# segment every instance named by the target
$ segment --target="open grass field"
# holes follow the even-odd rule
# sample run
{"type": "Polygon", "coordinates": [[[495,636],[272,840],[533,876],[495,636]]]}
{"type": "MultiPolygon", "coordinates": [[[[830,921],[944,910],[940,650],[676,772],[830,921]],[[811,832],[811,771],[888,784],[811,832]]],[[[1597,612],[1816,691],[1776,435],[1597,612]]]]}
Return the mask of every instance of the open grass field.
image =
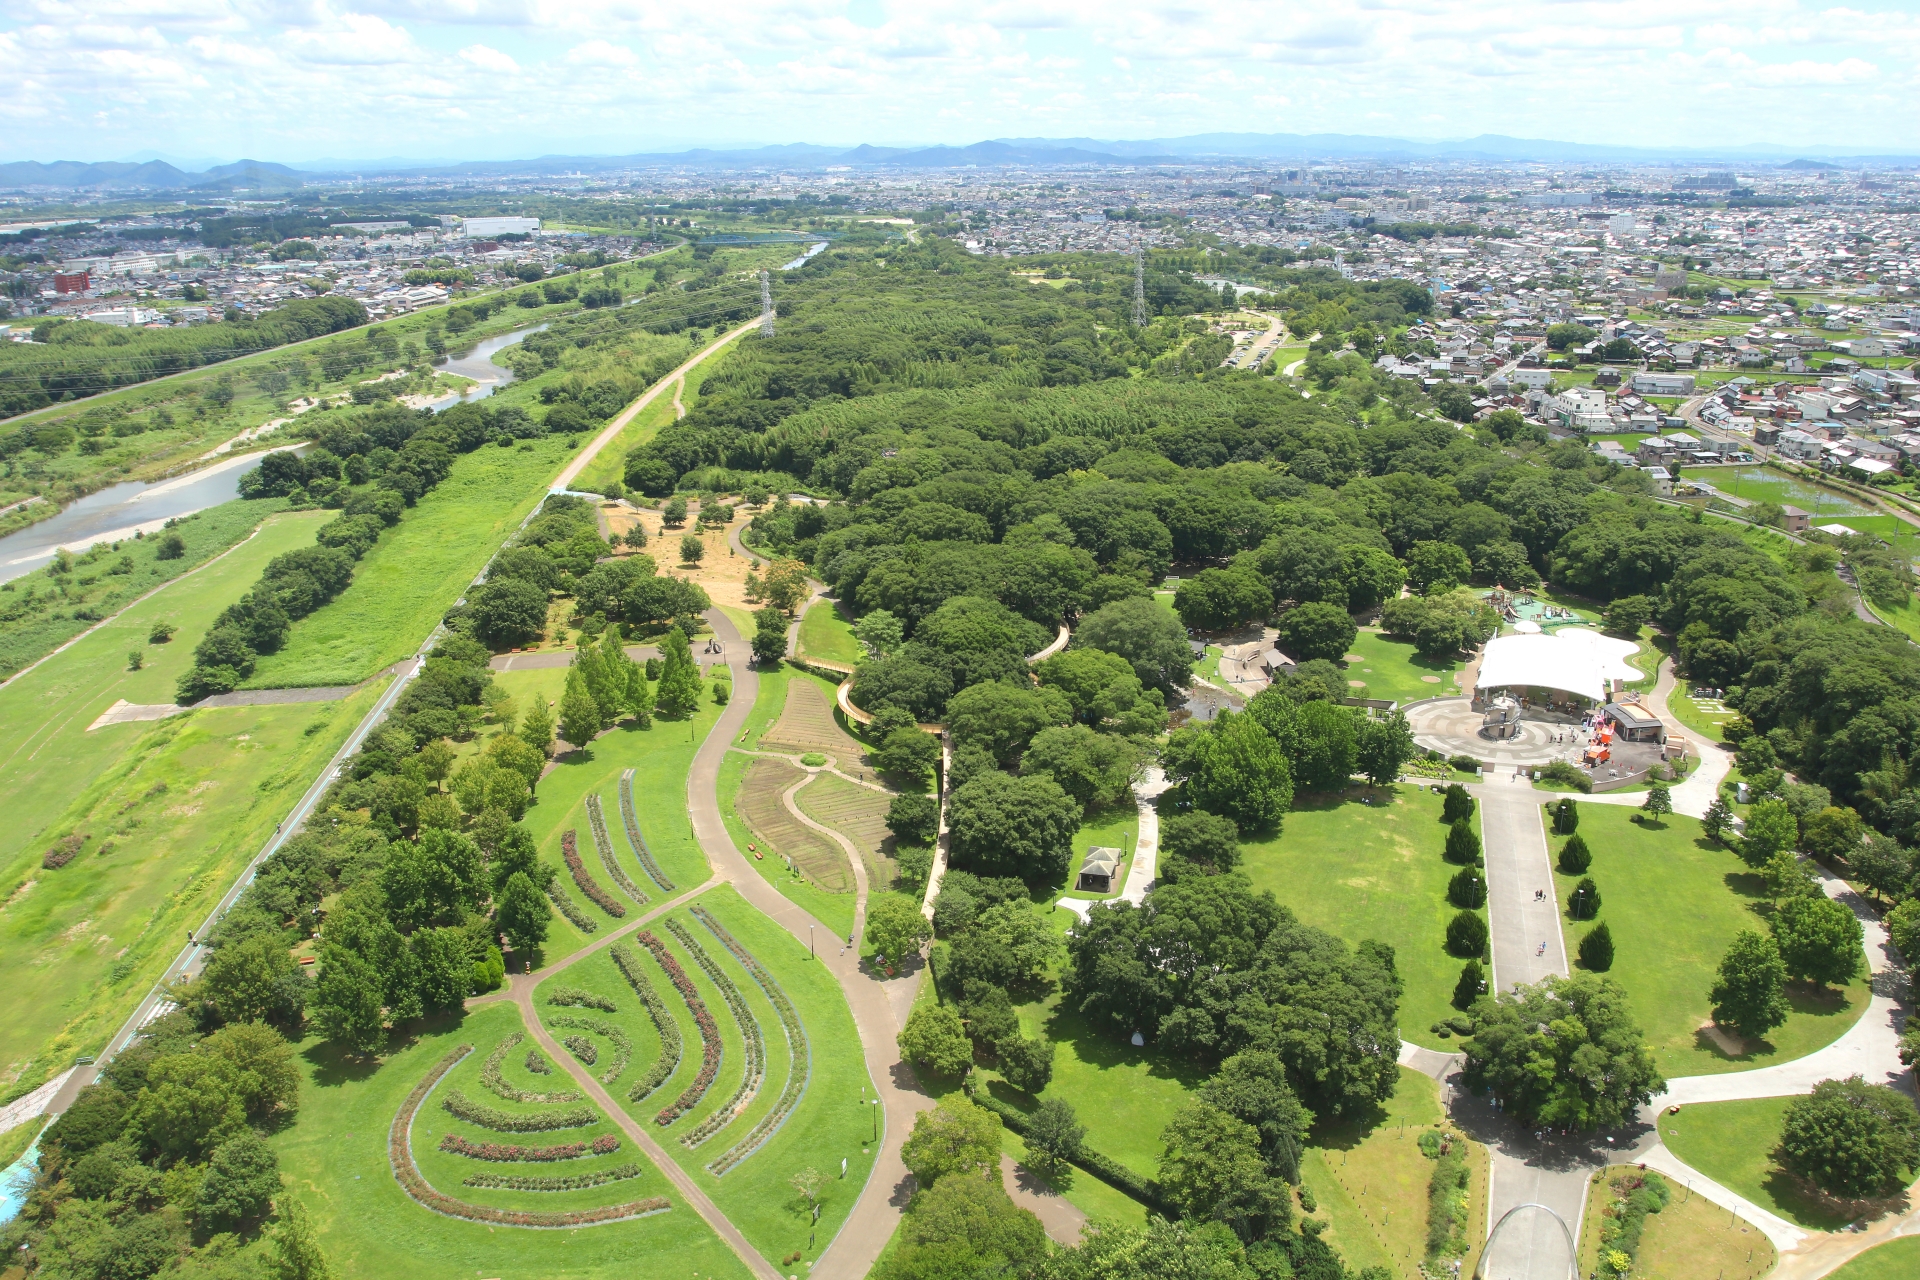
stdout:
{"type": "MultiPolygon", "coordinates": [[[[1673,1195],[1666,1209],[1646,1218],[1632,1274],[1650,1280],[1754,1280],[1772,1270],[1778,1255],[1766,1235],[1670,1178],[1673,1195]]],[[[1614,1184],[1633,1175],[1614,1167],[1593,1178],[1580,1239],[1580,1273],[1593,1274],[1597,1266],[1604,1218],[1620,1195],[1614,1184]]]]}
{"type": "Polygon", "coordinates": [[[1280,837],[1242,845],[1242,867],[1256,888],[1268,889],[1305,922],[1334,933],[1352,944],[1371,938],[1392,944],[1405,989],[1399,1016],[1401,1037],[1430,1048],[1452,1048],[1428,1029],[1434,1023],[1455,1014],[1449,1002],[1463,963],[1444,951],[1445,927],[1457,910],[1446,901],[1446,884],[1459,869],[1441,857],[1447,828],[1440,822],[1441,796],[1402,784],[1367,794],[1375,803],[1363,804],[1358,790],[1339,798],[1316,799],[1287,813],[1280,837]]]}
{"type": "Polygon", "coordinates": [[[1351,651],[1361,658],[1345,664],[1349,681],[1360,681],[1364,687],[1350,688],[1351,696],[1394,700],[1403,703],[1439,696],[1455,695],[1460,691],[1454,678],[1464,665],[1457,660],[1426,659],[1415,652],[1412,643],[1370,629],[1359,631],[1351,651]]]}
{"type": "MultiPolygon", "coordinates": [[[[651,1217],[557,1232],[489,1226],[436,1215],[406,1197],[390,1170],[386,1146],[389,1128],[405,1096],[444,1055],[460,1044],[475,1045],[474,1060],[521,1025],[517,1009],[497,1003],[464,1016],[411,1027],[376,1064],[344,1058],[323,1042],[309,1041],[300,1056],[306,1072],[299,1119],[270,1139],[291,1193],[311,1211],[334,1273],[343,1277],[419,1275],[425,1258],[437,1274],[603,1278],[666,1274],[730,1280],[751,1274],[740,1261],[670,1189],[655,1169],[625,1187],[645,1184],[645,1194],[666,1194],[675,1207],[651,1217]]],[[[451,1127],[451,1118],[430,1103],[416,1119],[416,1136],[451,1127]]],[[[521,1192],[517,1203],[544,1204],[550,1196],[521,1192]]],[[[438,1185],[444,1193],[466,1195],[470,1189],[438,1185]]],[[[509,1106],[488,1093],[489,1105],[509,1106]]]]}
{"type": "MultiPolygon", "coordinates": [[[[1609,921],[1617,952],[1610,975],[1624,987],[1661,1070],[1670,1077],[1744,1070],[1793,1060],[1828,1044],[1845,1032],[1864,1010],[1869,991],[1864,980],[1819,994],[1792,983],[1788,994],[1794,1010],[1787,1023],[1737,1057],[1728,1055],[1700,1030],[1710,1019],[1708,993],[1721,957],[1741,929],[1766,929],[1761,909],[1770,906],[1763,880],[1729,851],[1704,837],[1697,820],[1673,814],[1658,824],[1633,822],[1637,810],[1611,805],[1581,805],[1579,831],[1595,856],[1589,872],[1603,897],[1600,918],[1609,921]]],[[[1564,925],[1570,953],[1590,924],[1568,921],[1564,925]]],[[[1578,878],[1554,873],[1563,907],[1578,878]]],[[[1555,856],[1565,839],[1549,837],[1555,856]]]]}
{"type": "Polygon", "coordinates": [[[802,620],[798,639],[800,652],[816,658],[847,663],[857,663],[865,658],[865,649],[853,635],[850,621],[837,601],[822,599],[809,608],[802,620]]]}
{"type": "Polygon", "coordinates": [[[1832,1274],[1831,1280],[1905,1280],[1920,1272],[1920,1237],[1906,1237],[1877,1246],[1854,1258],[1832,1274]]]}
{"type": "Polygon", "coordinates": [[[1801,1226],[1830,1232],[1846,1225],[1853,1217],[1834,1207],[1777,1168],[1771,1153],[1778,1142],[1790,1097],[1697,1104],[1659,1117],[1660,1137],[1680,1160],[1755,1204],[1801,1226]]]}
{"type": "MultiPolygon", "coordinates": [[[[337,598],[294,625],[287,643],[279,652],[262,658],[248,686],[258,688],[351,684],[412,653],[538,501],[570,450],[565,438],[543,438],[509,449],[488,446],[458,457],[448,478],[429,492],[358,562],[352,583],[337,598]]],[[[195,644],[199,635],[182,636],[195,644]]]]}
{"type": "MultiPolygon", "coordinates": [[[[1395,1096],[1366,1121],[1323,1121],[1316,1126],[1302,1164],[1303,1180],[1318,1201],[1315,1215],[1330,1223],[1325,1237],[1339,1250],[1352,1270],[1381,1265],[1405,1280],[1421,1280],[1426,1240],[1426,1202],[1434,1164],[1418,1148],[1418,1133],[1441,1124],[1444,1118],[1435,1081],[1403,1066],[1395,1096]]],[[[1485,1233],[1489,1161],[1484,1147],[1468,1142],[1470,1182],[1467,1216],[1469,1250],[1462,1263],[1462,1274],[1472,1274],[1485,1233]]]]}

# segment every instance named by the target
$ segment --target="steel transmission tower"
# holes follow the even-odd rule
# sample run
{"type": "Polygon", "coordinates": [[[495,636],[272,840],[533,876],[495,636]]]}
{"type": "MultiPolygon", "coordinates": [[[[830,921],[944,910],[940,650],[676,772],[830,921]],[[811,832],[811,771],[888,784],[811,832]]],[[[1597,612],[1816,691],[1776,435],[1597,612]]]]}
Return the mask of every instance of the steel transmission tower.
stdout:
{"type": "Polygon", "coordinates": [[[1143,328],[1147,321],[1144,287],[1144,263],[1143,250],[1136,248],[1134,266],[1134,280],[1132,310],[1132,322],[1135,329],[1143,328]]]}
{"type": "Polygon", "coordinates": [[[775,314],[771,292],[769,271],[763,269],[760,273],[761,299],[762,311],[760,322],[760,331],[763,336],[772,337],[775,332],[775,314]]]}

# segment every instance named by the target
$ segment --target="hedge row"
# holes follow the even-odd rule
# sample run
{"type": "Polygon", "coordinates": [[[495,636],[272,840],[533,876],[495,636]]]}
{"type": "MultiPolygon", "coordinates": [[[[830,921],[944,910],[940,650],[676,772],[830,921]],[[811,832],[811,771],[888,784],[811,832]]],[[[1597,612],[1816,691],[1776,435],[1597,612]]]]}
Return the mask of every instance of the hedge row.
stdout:
{"type": "Polygon", "coordinates": [[[566,1211],[514,1211],[470,1204],[449,1197],[433,1189],[420,1174],[410,1150],[410,1128],[416,1112],[442,1078],[472,1051],[472,1045],[460,1045],[443,1058],[408,1095],[396,1115],[389,1136],[389,1160],[397,1180],[410,1197],[427,1209],[450,1217],[498,1225],[552,1228],[574,1227],[649,1215],[670,1210],[672,1204],[662,1197],[597,1208],[566,1211]]]}
{"type": "Polygon", "coordinates": [[[773,1135],[797,1106],[810,1080],[810,1047],[802,1021],[782,988],[745,948],[703,906],[695,905],[690,910],[735,957],[760,986],[780,1017],[790,1050],[790,1063],[788,1079],[776,1104],[741,1141],[707,1166],[710,1173],[721,1176],[759,1148],[773,1135]]]}
{"type": "Polygon", "coordinates": [[[619,1149],[622,1141],[614,1135],[603,1135],[588,1142],[569,1143],[545,1147],[528,1147],[510,1144],[474,1143],[457,1134],[446,1134],[438,1145],[443,1152],[475,1159],[499,1162],[553,1162],[609,1154],[619,1149]]]}
{"type": "Polygon", "coordinates": [[[656,1123],[663,1127],[672,1123],[698,1103],[715,1078],[722,1057],[722,1045],[715,1021],[682,968],[664,944],[651,931],[643,930],[634,936],[651,951],[683,998],[699,1029],[702,1040],[703,1062],[698,1076],[681,1095],[655,1115],[656,1123]]]}
{"type": "Polygon", "coordinates": [[[583,1096],[577,1091],[569,1090],[547,1093],[523,1090],[505,1080],[501,1072],[501,1067],[509,1053],[524,1040],[524,1033],[514,1032],[504,1039],[482,1064],[481,1083],[491,1092],[509,1101],[539,1104],[558,1104],[580,1102],[583,1096]]]}
{"type": "Polygon", "coordinates": [[[598,1060],[598,1050],[591,1040],[584,1036],[570,1035],[561,1037],[561,1043],[582,1063],[589,1066],[596,1065],[598,1060]]]}
{"type": "MultiPolygon", "coordinates": [[[[1158,1213],[1171,1218],[1179,1217],[1158,1195],[1154,1183],[1141,1177],[1130,1169],[1083,1144],[1071,1163],[1158,1213]]],[[[970,1075],[962,1085],[973,1101],[995,1112],[1011,1130],[1024,1137],[1030,1132],[1029,1118],[1022,1112],[987,1092],[976,1090],[970,1075]]]]}
{"type": "Polygon", "coordinates": [[[637,885],[617,863],[605,822],[600,798],[595,793],[586,796],[585,805],[595,846],[603,865],[614,882],[639,905],[646,905],[651,897],[637,885]]]}
{"type": "Polygon", "coordinates": [[[626,913],[626,907],[597,884],[578,855],[576,833],[574,829],[568,829],[562,835],[562,854],[575,883],[586,896],[603,910],[616,919],[623,918],[626,913]]]}
{"type": "Polygon", "coordinates": [[[546,995],[546,1004],[553,1006],[594,1008],[606,1012],[617,1012],[617,1006],[611,999],[580,988],[561,986],[553,989],[546,995]]]}
{"type": "Polygon", "coordinates": [[[637,956],[616,944],[610,951],[615,964],[644,1005],[661,1039],[661,1055],[629,1090],[628,1100],[637,1102],[653,1092],[677,1070],[683,1051],[683,1043],[678,1026],[653,988],[640,966],[637,956]]]}
{"type": "Polygon", "coordinates": [[[610,1183],[640,1177],[641,1169],[637,1163],[630,1162],[612,1168],[574,1175],[556,1176],[521,1175],[482,1173],[471,1175],[463,1180],[463,1185],[478,1188],[505,1189],[538,1192],[559,1192],[586,1189],[610,1183]]]}
{"type": "MultiPolygon", "coordinates": [[[[583,1030],[606,1038],[614,1045],[614,1058],[609,1067],[598,1076],[602,1084],[611,1084],[623,1073],[632,1057],[633,1047],[631,1039],[620,1029],[597,1019],[567,1015],[550,1015],[546,1020],[549,1026],[573,1030],[583,1030]]],[[[594,1059],[582,1056],[580,1060],[594,1066],[594,1059]]],[[[570,1047],[570,1041],[576,1037],[568,1037],[570,1047]]]]}
{"type": "Polygon", "coordinates": [[[444,1108],[455,1117],[484,1128],[500,1132],[538,1132],[581,1127],[595,1123],[600,1117],[592,1104],[582,1104],[557,1111],[528,1114],[509,1113],[468,1099],[457,1089],[452,1089],[443,1104],[444,1108]]]}
{"type": "Polygon", "coordinates": [[[636,770],[629,768],[624,771],[621,778],[619,792],[623,818],[627,836],[643,868],[652,880],[665,892],[671,893],[675,886],[660,870],[639,828],[632,796],[632,780],[636,770]]]}
{"type": "Polygon", "coordinates": [[[547,892],[550,899],[563,916],[577,929],[584,933],[591,934],[597,930],[597,923],[589,917],[558,887],[557,883],[549,881],[547,892]]]}
{"type": "Polygon", "coordinates": [[[735,1019],[743,1038],[746,1066],[742,1081],[733,1096],[697,1125],[681,1136],[682,1144],[691,1149],[699,1146],[737,1118],[752,1102],[764,1080],[766,1065],[764,1037],[757,1019],[730,978],[704,950],[685,927],[669,917],[664,923],[719,990],[735,1019]]]}

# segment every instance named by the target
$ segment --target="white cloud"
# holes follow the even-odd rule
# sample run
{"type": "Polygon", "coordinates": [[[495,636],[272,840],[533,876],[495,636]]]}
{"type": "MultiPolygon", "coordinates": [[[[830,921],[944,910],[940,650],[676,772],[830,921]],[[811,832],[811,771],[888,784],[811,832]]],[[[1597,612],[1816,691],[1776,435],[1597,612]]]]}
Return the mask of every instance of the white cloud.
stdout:
{"type": "Polygon", "coordinates": [[[460,50],[459,55],[462,59],[482,69],[511,74],[520,71],[519,64],[507,54],[484,44],[474,44],[460,50]]]}

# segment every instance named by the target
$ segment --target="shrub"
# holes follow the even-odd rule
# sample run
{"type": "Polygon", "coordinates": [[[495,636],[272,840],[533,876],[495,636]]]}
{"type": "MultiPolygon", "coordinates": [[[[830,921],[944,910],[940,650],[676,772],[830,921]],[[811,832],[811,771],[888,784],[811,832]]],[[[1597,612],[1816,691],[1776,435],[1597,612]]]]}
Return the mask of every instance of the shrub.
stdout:
{"type": "Polygon", "coordinates": [[[1423,1154],[1436,1162],[1429,1181],[1426,1250],[1428,1264],[1435,1264],[1444,1258],[1461,1256],[1467,1249],[1465,1226],[1468,1215],[1469,1168],[1465,1156],[1465,1141],[1453,1134],[1430,1130],[1419,1134],[1419,1145],[1423,1154]]]}
{"type": "Polygon", "coordinates": [[[1547,806],[1552,817],[1552,829],[1555,834],[1570,835],[1576,833],[1579,822],[1578,806],[1568,797],[1547,806]]]}
{"type": "Polygon", "coordinates": [[[1477,773],[1482,766],[1482,762],[1476,758],[1465,754],[1456,754],[1446,758],[1446,762],[1454,768],[1463,772],[1477,773]]]}
{"type": "Polygon", "coordinates": [[[61,869],[76,857],[87,838],[84,833],[72,833],[59,839],[43,856],[42,869],[51,870],[61,869]]]}
{"type": "Polygon", "coordinates": [[[1466,958],[1477,958],[1486,950],[1489,934],[1486,920],[1474,911],[1461,910],[1449,921],[1446,932],[1446,944],[1448,951],[1456,956],[1466,958]]]}
{"type": "Polygon", "coordinates": [[[1451,823],[1445,843],[1445,858],[1450,862],[1471,866],[1479,863],[1481,855],[1481,842],[1465,819],[1451,823]]]}
{"type": "MultiPolygon", "coordinates": [[[[696,905],[690,909],[752,976],[775,1009],[787,1038],[791,1062],[810,1064],[811,1060],[805,1028],[796,1010],[780,985],[746,948],[741,944],[703,907],[696,905]]],[[[706,1167],[718,1177],[762,1146],[793,1112],[805,1090],[811,1070],[790,1068],[786,1084],[775,1104],[740,1141],[706,1167]]]]}
{"type": "Polygon", "coordinates": [[[1591,854],[1583,838],[1576,833],[1569,837],[1558,858],[1558,868],[1563,874],[1580,875],[1585,873],[1591,865],[1591,854]]]}
{"type": "Polygon", "coordinates": [[[469,1158],[497,1162],[553,1162],[609,1154],[619,1149],[621,1141],[617,1136],[603,1135],[588,1142],[579,1142],[543,1147],[530,1147],[508,1144],[474,1143],[459,1135],[450,1133],[442,1137],[438,1146],[441,1151],[469,1158]]]}
{"type": "Polygon", "coordinates": [[[1920,1116],[1905,1097],[1885,1085],[1869,1085],[1858,1074],[1843,1080],[1826,1080],[1816,1085],[1811,1094],[1789,1104],[1776,1157],[1784,1170],[1841,1199],[1862,1199],[1898,1195],[1920,1162],[1920,1116]]]}
{"type": "Polygon", "coordinates": [[[1636,1172],[1614,1174],[1611,1185],[1617,1195],[1610,1212],[1603,1217],[1600,1226],[1602,1245],[1597,1273],[1604,1280],[1614,1280],[1629,1274],[1639,1247],[1647,1214],[1661,1212],[1670,1201],[1670,1187],[1656,1172],[1636,1172]],[[1618,1265],[1623,1259],[1628,1265],[1618,1265]]]}
{"type": "Polygon", "coordinates": [[[566,986],[562,986],[553,989],[547,993],[545,1002],[549,1005],[555,1006],[596,1008],[605,1012],[617,1012],[617,1007],[611,999],[583,989],[566,986]]]}
{"type": "MultiPolygon", "coordinates": [[[[1543,780],[1571,786],[1584,793],[1591,793],[1593,784],[1590,774],[1564,759],[1551,762],[1539,771],[1543,780]]],[[[1567,834],[1555,826],[1556,833],[1567,834]]],[[[1570,804],[1571,800],[1560,802],[1570,804]]],[[[1573,820],[1577,826],[1577,817],[1573,820]]]]}
{"type": "Polygon", "coordinates": [[[656,1123],[663,1127],[672,1123],[698,1103],[716,1076],[721,1057],[722,1047],[716,1023],[693,985],[673,955],[651,931],[643,930],[635,935],[637,941],[649,949],[680,993],[701,1034],[703,1057],[700,1072],[682,1094],[655,1116],[656,1123]]]}
{"type": "Polygon", "coordinates": [[[1458,783],[1454,783],[1445,788],[1441,821],[1450,824],[1470,819],[1475,809],[1475,803],[1465,787],[1458,783]]]}
{"type": "Polygon", "coordinates": [[[463,1178],[463,1184],[469,1187],[544,1192],[557,1192],[587,1189],[613,1182],[638,1178],[642,1168],[634,1161],[622,1165],[580,1174],[560,1176],[547,1176],[480,1173],[463,1178]]]}
{"type": "Polygon", "coordinates": [[[1485,993],[1487,984],[1484,970],[1478,959],[1469,959],[1463,967],[1452,996],[1451,1003],[1454,1008],[1462,1010],[1470,1009],[1479,996],[1485,993]]]}
{"type": "MultiPolygon", "coordinates": [[[[619,792],[624,827],[630,843],[647,875],[665,892],[672,892],[675,886],[660,870],[638,825],[632,794],[633,769],[629,768],[621,776],[619,792]]],[[[652,671],[656,659],[648,659],[649,680],[656,678],[652,671]]]]}
{"type": "Polygon", "coordinates": [[[661,1040],[661,1054],[629,1091],[629,1101],[638,1101],[650,1094],[676,1071],[681,1060],[683,1044],[677,1022],[673,1019],[641,968],[637,956],[618,944],[610,950],[616,966],[645,1006],[661,1040]]]}
{"type": "MultiPolygon", "coordinates": [[[[580,1102],[582,1095],[576,1091],[537,1092],[522,1090],[508,1082],[501,1073],[501,1066],[513,1049],[525,1040],[523,1033],[515,1032],[507,1036],[485,1060],[481,1073],[481,1084],[495,1095],[510,1101],[539,1104],[555,1104],[580,1102]]],[[[537,1074],[546,1074],[551,1070],[542,1057],[537,1074]]]]}
{"type": "Polygon", "coordinates": [[[599,1118],[597,1111],[588,1103],[553,1111],[527,1114],[506,1112],[468,1099],[459,1089],[452,1089],[443,1103],[444,1109],[456,1117],[479,1127],[501,1132],[538,1132],[581,1127],[595,1123],[599,1118]]]}
{"type": "Polygon", "coordinates": [[[1578,958],[1583,967],[1594,972],[1607,972],[1611,967],[1614,957],[1614,948],[1609,927],[1603,920],[1581,937],[1577,950],[1578,958]]]}
{"type": "Polygon", "coordinates": [[[1483,874],[1477,867],[1466,867],[1453,876],[1448,885],[1448,899],[1451,904],[1464,909],[1477,909],[1485,905],[1487,894],[1487,885],[1483,874]]]}
{"type": "Polygon", "coordinates": [[[585,895],[609,915],[617,919],[625,917],[626,907],[601,887],[595,881],[578,854],[576,830],[568,829],[562,836],[562,855],[575,883],[585,895]]]}
{"type": "Polygon", "coordinates": [[[1592,919],[1597,915],[1601,902],[1596,883],[1591,877],[1582,877],[1568,898],[1568,913],[1574,920],[1585,920],[1592,919]]]}
{"type": "Polygon", "coordinates": [[[691,1149],[706,1141],[732,1120],[753,1098],[764,1080],[766,1065],[764,1037],[757,1019],[726,972],[719,967],[679,921],[669,917],[664,924],[688,952],[720,993],[736,1023],[742,1038],[745,1066],[742,1079],[736,1093],[699,1124],[679,1137],[682,1144],[691,1149]]]}

